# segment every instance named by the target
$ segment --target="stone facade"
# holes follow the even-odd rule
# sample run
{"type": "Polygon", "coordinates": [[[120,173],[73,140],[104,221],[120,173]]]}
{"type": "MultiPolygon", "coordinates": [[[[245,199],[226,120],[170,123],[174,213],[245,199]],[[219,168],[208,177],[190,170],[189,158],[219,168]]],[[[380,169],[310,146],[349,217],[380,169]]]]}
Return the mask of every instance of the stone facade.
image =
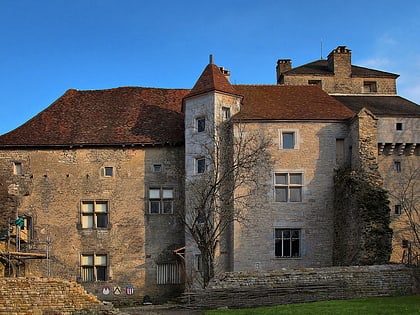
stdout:
{"type": "MultiPolygon", "coordinates": [[[[8,184],[23,192],[14,194],[19,215],[30,217],[33,225],[31,245],[25,250],[46,252],[45,240],[50,239],[49,262],[42,260],[35,260],[25,265],[25,276],[45,275],[48,262],[48,275],[80,282],[89,290],[104,300],[110,299],[121,300],[125,298],[140,299],[145,295],[151,295],[157,299],[160,295],[165,296],[165,286],[159,288],[156,284],[156,276],[157,264],[176,263],[177,259],[171,251],[184,245],[183,228],[179,223],[177,214],[183,209],[183,187],[179,177],[183,170],[183,147],[173,148],[146,148],[142,149],[130,148],[87,148],[36,150],[2,151],[1,165],[3,170],[9,169],[8,184]],[[174,214],[149,214],[148,187],[170,187],[174,189],[174,214]],[[83,282],[81,256],[86,255],[106,255],[105,281],[93,282],[83,282]],[[90,229],[84,228],[82,202],[106,202],[106,226],[90,229]],[[101,294],[105,286],[122,288],[131,287],[136,288],[132,296],[108,294],[101,294]],[[23,168],[23,175],[13,175],[13,161],[19,161],[23,168]],[[105,176],[104,167],[112,167],[112,176],[105,176]],[[160,165],[161,170],[154,173],[154,165],[160,165]],[[26,186],[22,187],[22,177],[24,182],[26,186]]],[[[169,285],[168,292],[174,291],[174,287],[169,285]]]]}
{"type": "Polygon", "coordinates": [[[299,70],[301,67],[292,70],[291,59],[279,59],[277,65],[277,80],[278,84],[291,85],[304,85],[313,84],[320,87],[329,94],[363,94],[370,95],[374,94],[389,95],[396,95],[396,80],[397,76],[378,71],[371,73],[363,73],[368,69],[352,66],[351,61],[351,51],[344,46],[339,46],[329,54],[327,60],[321,60],[312,68],[311,64],[307,64],[308,70],[299,70]],[[319,72],[319,68],[324,69],[319,72]]]}
{"type": "MultiPolygon", "coordinates": [[[[331,266],[333,262],[333,236],[334,226],[333,222],[334,210],[332,189],[335,171],[344,161],[337,162],[336,139],[343,139],[347,142],[348,128],[347,124],[339,122],[307,122],[294,122],[249,124],[246,128],[264,130],[266,137],[272,139],[272,145],[270,150],[273,167],[271,174],[265,174],[268,179],[266,183],[267,193],[261,202],[262,208],[258,211],[249,211],[247,223],[235,224],[234,271],[264,270],[277,270],[281,268],[293,268],[331,266]],[[302,202],[275,202],[275,173],[294,173],[303,175],[303,185],[302,202]],[[291,258],[276,258],[274,239],[275,229],[295,229],[300,231],[301,235],[300,245],[301,253],[299,257],[291,258]],[[284,149],[280,148],[281,134],[286,131],[295,131],[297,136],[297,141],[295,149],[284,149]]],[[[349,161],[350,157],[347,153],[345,160],[349,161]]]]}

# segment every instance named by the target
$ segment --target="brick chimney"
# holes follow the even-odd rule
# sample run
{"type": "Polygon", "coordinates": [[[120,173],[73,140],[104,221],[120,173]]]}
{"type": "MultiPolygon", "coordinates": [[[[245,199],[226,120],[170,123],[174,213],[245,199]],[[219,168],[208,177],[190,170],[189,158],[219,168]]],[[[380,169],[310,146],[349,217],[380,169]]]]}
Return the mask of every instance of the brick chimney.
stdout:
{"type": "Polygon", "coordinates": [[[292,66],[292,63],[290,59],[279,59],[277,62],[276,70],[277,76],[277,84],[281,84],[283,80],[283,73],[289,70],[291,70],[292,66]]]}
{"type": "Polygon", "coordinates": [[[339,46],[331,52],[328,56],[328,68],[333,72],[336,77],[341,78],[346,78],[351,77],[351,50],[347,49],[346,46],[339,46]]]}
{"type": "Polygon", "coordinates": [[[228,81],[230,82],[230,71],[226,69],[223,67],[219,67],[220,70],[228,81]]]}

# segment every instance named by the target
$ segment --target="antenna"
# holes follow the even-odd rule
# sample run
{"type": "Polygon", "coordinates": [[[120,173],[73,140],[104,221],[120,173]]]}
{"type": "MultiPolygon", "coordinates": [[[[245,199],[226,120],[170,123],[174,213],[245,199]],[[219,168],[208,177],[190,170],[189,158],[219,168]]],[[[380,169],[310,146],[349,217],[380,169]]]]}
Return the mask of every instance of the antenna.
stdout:
{"type": "Polygon", "coordinates": [[[323,57],[323,49],[322,44],[322,40],[321,38],[320,45],[320,58],[322,61],[323,57]]]}

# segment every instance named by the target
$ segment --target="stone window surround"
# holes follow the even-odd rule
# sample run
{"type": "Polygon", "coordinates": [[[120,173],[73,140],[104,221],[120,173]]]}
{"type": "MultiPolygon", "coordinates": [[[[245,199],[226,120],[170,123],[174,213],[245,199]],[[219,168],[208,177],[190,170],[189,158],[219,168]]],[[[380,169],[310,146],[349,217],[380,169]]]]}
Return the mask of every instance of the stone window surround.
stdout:
{"type": "Polygon", "coordinates": [[[174,214],[175,187],[171,185],[150,185],[147,188],[147,213],[151,215],[157,215],[161,214],[163,215],[174,214]],[[154,198],[150,195],[152,190],[159,190],[159,197],[154,198]],[[159,204],[158,212],[152,212],[152,203],[159,204]],[[167,193],[171,190],[171,198],[165,196],[165,192],[167,193]],[[165,210],[167,205],[170,205],[170,211],[165,211],[165,210]]]}
{"type": "Polygon", "coordinates": [[[277,170],[273,172],[273,186],[274,202],[279,203],[302,203],[303,201],[305,183],[305,179],[303,170],[277,170]],[[276,192],[276,187],[282,188],[285,187],[287,188],[287,192],[286,201],[277,201],[276,192]],[[300,188],[300,200],[298,201],[290,201],[290,188],[300,188]],[[279,174],[287,174],[287,183],[284,184],[280,183],[276,183],[276,175],[279,174]],[[301,175],[301,183],[298,184],[294,183],[290,183],[290,176],[291,174],[296,175],[301,175]]]}
{"type": "Polygon", "coordinates": [[[288,128],[286,129],[280,129],[278,130],[279,134],[279,149],[282,150],[294,150],[299,149],[299,133],[298,129],[288,128]],[[283,135],[285,134],[292,134],[293,136],[293,147],[289,148],[284,148],[283,139],[283,135]]]}

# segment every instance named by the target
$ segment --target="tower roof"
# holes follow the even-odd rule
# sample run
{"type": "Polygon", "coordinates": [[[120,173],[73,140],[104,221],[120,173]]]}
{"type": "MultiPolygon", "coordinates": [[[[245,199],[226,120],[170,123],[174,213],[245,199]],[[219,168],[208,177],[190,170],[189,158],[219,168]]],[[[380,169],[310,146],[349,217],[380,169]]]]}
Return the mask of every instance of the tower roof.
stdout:
{"type": "Polygon", "coordinates": [[[217,65],[210,63],[206,67],[190,92],[186,97],[190,97],[212,91],[216,91],[228,93],[237,95],[239,93],[235,89],[230,83],[221,70],[217,65]]]}

